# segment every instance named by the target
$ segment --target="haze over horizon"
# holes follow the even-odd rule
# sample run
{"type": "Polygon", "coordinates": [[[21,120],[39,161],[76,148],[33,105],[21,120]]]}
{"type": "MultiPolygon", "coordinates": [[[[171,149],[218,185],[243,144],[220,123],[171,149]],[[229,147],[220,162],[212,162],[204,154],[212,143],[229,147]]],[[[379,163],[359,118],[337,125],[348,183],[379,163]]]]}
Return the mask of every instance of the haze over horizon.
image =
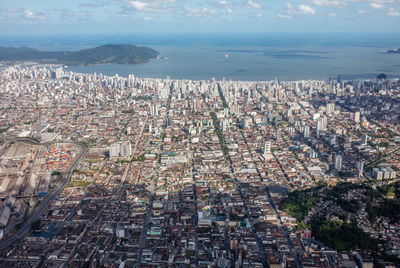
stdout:
{"type": "Polygon", "coordinates": [[[96,1],[74,0],[61,3],[48,0],[34,1],[2,1],[0,3],[0,30],[3,35],[82,34],[98,34],[113,33],[117,34],[136,33],[176,33],[187,32],[194,33],[217,32],[335,32],[374,33],[372,32],[398,33],[400,18],[400,0],[304,0],[296,1],[226,0],[195,1],[175,0],[112,0],[96,1]]]}

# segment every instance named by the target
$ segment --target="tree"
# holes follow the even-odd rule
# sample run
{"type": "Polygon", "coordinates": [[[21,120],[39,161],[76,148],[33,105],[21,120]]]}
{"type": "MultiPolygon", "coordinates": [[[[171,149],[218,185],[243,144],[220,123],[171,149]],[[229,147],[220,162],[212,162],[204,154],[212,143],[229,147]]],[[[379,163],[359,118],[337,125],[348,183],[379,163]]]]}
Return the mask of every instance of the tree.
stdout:
{"type": "Polygon", "coordinates": [[[366,233],[358,227],[356,223],[343,223],[339,221],[334,220],[334,221],[329,220],[329,218],[325,216],[320,217],[314,216],[311,221],[312,231],[316,239],[322,242],[326,245],[330,247],[339,251],[346,251],[357,248],[363,249],[374,250],[378,249],[379,240],[372,238],[366,233]]]}
{"type": "Polygon", "coordinates": [[[298,224],[297,229],[300,230],[305,230],[310,228],[302,221],[301,220],[298,224]]]}
{"type": "Polygon", "coordinates": [[[387,78],[386,74],[382,73],[378,75],[377,78],[379,80],[385,80],[387,78]]]}

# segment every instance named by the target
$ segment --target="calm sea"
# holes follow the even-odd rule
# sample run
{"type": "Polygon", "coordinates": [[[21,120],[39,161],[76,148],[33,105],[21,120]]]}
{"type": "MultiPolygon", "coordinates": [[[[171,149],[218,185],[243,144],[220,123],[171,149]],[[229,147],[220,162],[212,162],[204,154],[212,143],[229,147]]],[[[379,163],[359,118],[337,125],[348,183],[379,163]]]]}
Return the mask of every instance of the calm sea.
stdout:
{"type": "Polygon", "coordinates": [[[213,77],[217,79],[248,80],[263,81],[278,78],[283,80],[321,79],[336,78],[339,74],[344,79],[362,79],[375,78],[378,73],[385,73],[390,77],[400,77],[400,54],[395,55],[383,53],[388,49],[400,47],[400,36],[385,34],[284,34],[170,34],[111,35],[75,36],[46,36],[0,37],[0,46],[24,46],[46,50],[77,50],[107,44],[132,44],[150,47],[160,52],[160,57],[146,64],[134,65],[118,65],[112,64],[92,66],[70,66],[68,70],[83,73],[102,73],[106,75],[115,75],[126,76],[131,73],[138,77],[163,78],[168,76],[174,79],[191,79],[196,80],[203,79],[207,80],[213,77]]]}

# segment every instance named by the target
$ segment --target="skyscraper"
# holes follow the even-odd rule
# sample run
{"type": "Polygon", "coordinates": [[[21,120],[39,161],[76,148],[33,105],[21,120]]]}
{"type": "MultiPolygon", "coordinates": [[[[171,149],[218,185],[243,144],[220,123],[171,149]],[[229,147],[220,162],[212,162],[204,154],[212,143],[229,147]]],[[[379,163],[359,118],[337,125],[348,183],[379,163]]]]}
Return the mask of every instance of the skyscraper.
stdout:
{"type": "Polygon", "coordinates": [[[337,155],[339,154],[335,155],[335,169],[338,171],[342,170],[343,166],[343,162],[342,155],[337,155]]]}
{"type": "Polygon", "coordinates": [[[309,126],[305,126],[304,129],[304,138],[309,138],[310,136],[310,127],[309,126]]]}
{"type": "Polygon", "coordinates": [[[364,176],[363,175],[364,161],[363,160],[359,160],[357,163],[358,176],[360,177],[364,176]]]}

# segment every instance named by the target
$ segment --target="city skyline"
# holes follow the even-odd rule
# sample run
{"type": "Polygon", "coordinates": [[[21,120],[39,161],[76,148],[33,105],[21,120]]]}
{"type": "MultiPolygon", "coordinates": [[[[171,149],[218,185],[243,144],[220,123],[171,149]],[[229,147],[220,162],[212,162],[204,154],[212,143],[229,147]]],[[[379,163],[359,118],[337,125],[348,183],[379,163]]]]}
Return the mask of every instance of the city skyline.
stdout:
{"type": "Polygon", "coordinates": [[[178,33],[189,32],[194,33],[217,32],[350,32],[366,33],[379,32],[395,33],[399,31],[397,26],[400,21],[400,1],[396,0],[312,0],[290,1],[226,0],[214,1],[152,0],[134,0],[90,1],[74,0],[67,3],[55,3],[51,1],[37,1],[33,2],[24,0],[16,2],[0,2],[0,29],[3,34],[10,35],[69,34],[130,33],[148,32],[153,33],[178,33]]]}

